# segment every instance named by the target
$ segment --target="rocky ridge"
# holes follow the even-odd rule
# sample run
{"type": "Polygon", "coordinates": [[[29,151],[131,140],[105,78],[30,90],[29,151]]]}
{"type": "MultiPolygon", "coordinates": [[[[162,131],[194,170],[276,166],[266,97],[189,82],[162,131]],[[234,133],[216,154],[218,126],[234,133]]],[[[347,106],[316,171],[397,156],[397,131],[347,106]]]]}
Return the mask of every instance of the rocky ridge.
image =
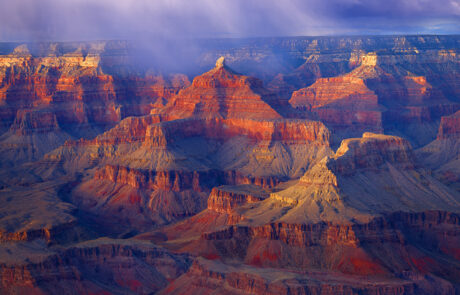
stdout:
{"type": "MultiPolygon", "coordinates": [[[[50,132],[50,136],[30,138],[24,134],[18,134],[13,138],[9,135],[4,135],[2,141],[6,149],[16,149],[15,145],[21,144],[25,153],[16,153],[12,159],[17,163],[39,159],[46,153],[63,144],[66,139],[92,137],[128,116],[148,114],[152,108],[164,106],[165,102],[181,88],[189,85],[188,78],[183,75],[173,75],[169,77],[155,76],[138,77],[106,74],[104,71],[110,58],[105,54],[108,43],[77,44],[73,51],[65,51],[58,43],[49,44],[45,52],[38,55],[32,55],[26,44],[16,47],[12,53],[0,56],[0,97],[1,131],[5,132],[11,129],[28,128],[31,133],[43,134],[43,118],[31,115],[38,111],[40,115],[47,113],[53,121],[53,128],[59,127],[64,132],[50,132]]],[[[124,63],[121,61],[112,61],[112,66],[124,63]]]]}
{"type": "Polygon", "coordinates": [[[194,70],[214,68],[190,82],[186,76],[134,71],[126,65],[128,48],[121,42],[63,43],[20,46],[1,45],[1,133],[0,198],[3,202],[0,218],[1,293],[100,293],[133,294],[201,292],[275,294],[335,293],[396,294],[456,294],[459,284],[459,212],[456,121],[458,106],[458,38],[454,36],[407,36],[286,38],[209,41],[194,70]]]}

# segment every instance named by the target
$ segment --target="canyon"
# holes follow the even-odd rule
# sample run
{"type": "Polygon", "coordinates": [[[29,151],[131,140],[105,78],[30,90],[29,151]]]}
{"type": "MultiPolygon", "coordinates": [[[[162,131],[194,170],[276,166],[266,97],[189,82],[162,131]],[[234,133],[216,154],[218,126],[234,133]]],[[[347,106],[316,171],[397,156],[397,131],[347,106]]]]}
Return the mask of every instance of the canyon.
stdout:
{"type": "Polygon", "coordinates": [[[460,68],[459,36],[417,35],[408,36],[301,37],[197,40],[198,51],[176,69],[170,71],[144,58],[140,63],[136,44],[124,41],[0,43],[0,294],[414,294],[456,294],[460,292],[460,68]]]}

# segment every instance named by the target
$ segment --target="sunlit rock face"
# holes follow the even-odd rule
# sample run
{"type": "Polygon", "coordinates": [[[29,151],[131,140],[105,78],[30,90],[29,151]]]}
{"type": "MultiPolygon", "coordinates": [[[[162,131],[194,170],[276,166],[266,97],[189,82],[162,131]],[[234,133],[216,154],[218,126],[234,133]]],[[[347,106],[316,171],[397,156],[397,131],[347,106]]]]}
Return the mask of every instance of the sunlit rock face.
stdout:
{"type": "Polygon", "coordinates": [[[383,132],[382,117],[383,106],[379,105],[377,95],[365,85],[363,79],[351,76],[344,77],[324,78],[318,79],[312,86],[294,92],[290,101],[295,108],[301,109],[314,114],[322,121],[334,128],[339,129],[354,128],[359,133],[365,130],[377,132],[383,132]]]}
{"type": "MultiPolygon", "coordinates": [[[[26,44],[18,46],[10,54],[0,55],[0,128],[4,131],[15,127],[18,121],[28,120],[29,135],[33,133],[33,129],[37,127],[37,134],[43,134],[43,128],[30,121],[32,114],[36,114],[36,110],[40,110],[40,114],[48,114],[62,130],[59,135],[41,139],[17,138],[13,141],[24,142],[24,149],[30,149],[23,154],[17,155],[16,162],[21,162],[39,159],[47,152],[63,144],[66,139],[84,137],[92,137],[128,116],[148,114],[154,108],[161,107],[180,89],[189,85],[188,78],[184,75],[150,75],[140,76],[133,74],[114,73],[108,66],[117,67],[123,66],[123,61],[117,61],[110,57],[110,50],[105,42],[76,44],[70,48],[58,43],[47,44],[47,48],[37,56],[31,54],[26,44]],[[106,67],[112,74],[105,74],[106,67]],[[24,112],[28,112],[27,118],[23,118],[24,112]],[[106,65],[113,62],[116,65],[106,65]]],[[[33,120],[39,120],[37,115],[33,120]]],[[[10,139],[3,145],[8,145],[10,139]]]]}
{"type": "MultiPolygon", "coordinates": [[[[398,137],[369,133],[365,133],[363,137],[344,140],[334,155],[325,158],[305,173],[298,182],[283,190],[273,192],[267,196],[266,192],[249,187],[220,187],[213,189],[209,196],[207,209],[196,216],[165,228],[150,236],[154,240],[161,243],[160,236],[167,238],[166,246],[206,258],[200,270],[206,272],[207,267],[224,272],[212,283],[224,288],[228,278],[243,273],[247,279],[250,273],[254,275],[250,280],[260,280],[266,284],[275,284],[265,274],[283,272],[293,274],[305,269],[314,269],[329,273],[328,280],[339,274],[335,279],[345,279],[348,275],[367,276],[363,284],[369,283],[369,277],[389,277],[406,272],[404,276],[398,275],[399,285],[398,290],[403,290],[409,280],[414,288],[435,288],[423,279],[414,279],[413,275],[420,273],[426,274],[439,271],[458,273],[455,263],[445,264],[437,262],[436,255],[448,255],[456,262],[455,245],[460,237],[454,233],[443,236],[443,228],[457,228],[459,224],[460,201],[457,194],[417,167],[412,149],[408,141],[398,137]],[[239,261],[243,268],[228,270],[227,261],[239,261]],[[427,236],[434,247],[426,248],[427,236]],[[191,242],[182,243],[184,237],[191,242]],[[256,272],[254,267],[264,270],[256,272]]],[[[181,279],[181,283],[191,287],[191,280],[197,278],[194,266],[181,279]]],[[[441,279],[446,292],[456,287],[441,279]]],[[[278,281],[281,287],[288,289],[289,281],[278,281]]],[[[210,288],[207,282],[199,285],[199,290],[210,288]]],[[[264,293],[265,289],[261,286],[250,291],[264,293]]],[[[455,281],[454,276],[448,276],[451,282],[455,281]]],[[[324,279],[323,286],[330,286],[324,279]]],[[[305,288],[313,288],[309,283],[305,288]]]]}
{"type": "Polygon", "coordinates": [[[136,44],[119,41],[59,43],[0,44],[0,294],[191,294],[355,294],[455,294],[459,292],[460,196],[459,65],[457,36],[405,36],[357,37],[313,37],[196,41],[196,54],[188,56],[188,64],[177,63],[173,71],[132,49],[136,44]]]}
{"type": "Polygon", "coordinates": [[[235,208],[246,204],[255,203],[265,199],[270,195],[264,191],[260,191],[257,187],[253,187],[249,185],[242,185],[240,186],[224,186],[213,188],[209,196],[207,204],[208,204],[207,208],[214,211],[224,213],[231,213],[235,208]]]}
{"type": "Polygon", "coordinates": [[[428,142],[429,135],[417,129],[424,125],[431,132],[440,116],[453,113],[458,109],[458,104],[446,98],[440,89],[433,88],[425,76],[419,76],[404,70],[395,68],[385,69],[389,61],[375,53],[371,53],[361,56],[359,65],[350,72],[340,76],[328,78],[319,78],[310,86],[294,92],[289,102],[294,107],[306,112],[311,115],[315,115],[328,126],[340,133],[342,138],[349,136],[355,136],[365,131],[382,132],[386,130],[393,132],[398,129],[402,132],[413,130],[409,136],[417,145],[428,142]]]}
{"type": "Polygon", "coordinates": [[[214,69],[194,79],[193,83],[173,97],[165,107],[154,110],[151,115],[123,119],[117,126],[91,140],[67,141],[64,145],[44,157],[47,161],[61,164],[68,171],[74,173],[80,169],[94,168],[89,176],[73,190],[72,198],[80,207],[109,219],[122,219],[121,225],[128,224],[139,230],[154,225],[158,226],[198,213],[205,209],[208,195],[215,186],[248,184],[271,188],[288,179],[301,175],[305,169],[332,151],[329,146],[330,134],[322,122],[303,119],[285,119],[252,91],[253,81],[263,90],[260,80],[235,74],[219,59],[214,69]],[[188,112],[183,108],[192,104],[191,100],[201,104],[208,102],[212,105],[243,103],[234,107],[244,111],[233,113],[209,110],[188,112]],[[246,108],[246,101],[254,101],[258,106],[254,109],[246,108]],[[237,94],[237,98],[225,94],[237,94]],[[192,93],[187,98],[183,93],[192,93]],[[141,214],[142,218],[134,217],[141,214]]]}
{"type": "Polygon", "coordinates": [[[270,103],[276,103],[275,99],[264,88],[261,81],[255,78],[237,74],[226,65],[224,57],[220,57],[217,61],[214,69],[199,76],[194,79],[191,86],[181,91],[177,95],[166,108],[166,112],[179,118],[192,116],[209,117],[242,118],[265,119],[278,119],[282,116],[274,110],[270,103]]]}

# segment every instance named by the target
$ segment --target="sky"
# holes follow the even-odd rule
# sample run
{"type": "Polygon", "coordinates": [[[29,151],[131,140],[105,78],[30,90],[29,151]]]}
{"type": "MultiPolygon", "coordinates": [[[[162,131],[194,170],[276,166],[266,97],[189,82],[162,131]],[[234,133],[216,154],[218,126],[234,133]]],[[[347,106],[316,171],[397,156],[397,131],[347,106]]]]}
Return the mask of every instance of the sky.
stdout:
{"type": "Polygon", "coordinates": [[[0,41],[74,41],[120,39],[131,40],[153,39],[157,37],[172,38],[257,37],[266,36],[298,36],[378,34],[460,34],[460,0],[0,0],[0,41]]]}

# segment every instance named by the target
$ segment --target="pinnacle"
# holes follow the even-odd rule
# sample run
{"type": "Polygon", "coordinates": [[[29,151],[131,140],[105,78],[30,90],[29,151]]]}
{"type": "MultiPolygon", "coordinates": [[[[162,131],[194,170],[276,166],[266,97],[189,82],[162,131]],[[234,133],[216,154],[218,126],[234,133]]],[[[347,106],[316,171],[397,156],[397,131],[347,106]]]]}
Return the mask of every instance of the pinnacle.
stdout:
{"type": "Polygon", "coordinates": [[[225,58],[226,57],[222,56],[221,57],[217,59],[216,64],[216,68],[218,68],[225,67],[226,63],[225,65],[225,58]]]}

